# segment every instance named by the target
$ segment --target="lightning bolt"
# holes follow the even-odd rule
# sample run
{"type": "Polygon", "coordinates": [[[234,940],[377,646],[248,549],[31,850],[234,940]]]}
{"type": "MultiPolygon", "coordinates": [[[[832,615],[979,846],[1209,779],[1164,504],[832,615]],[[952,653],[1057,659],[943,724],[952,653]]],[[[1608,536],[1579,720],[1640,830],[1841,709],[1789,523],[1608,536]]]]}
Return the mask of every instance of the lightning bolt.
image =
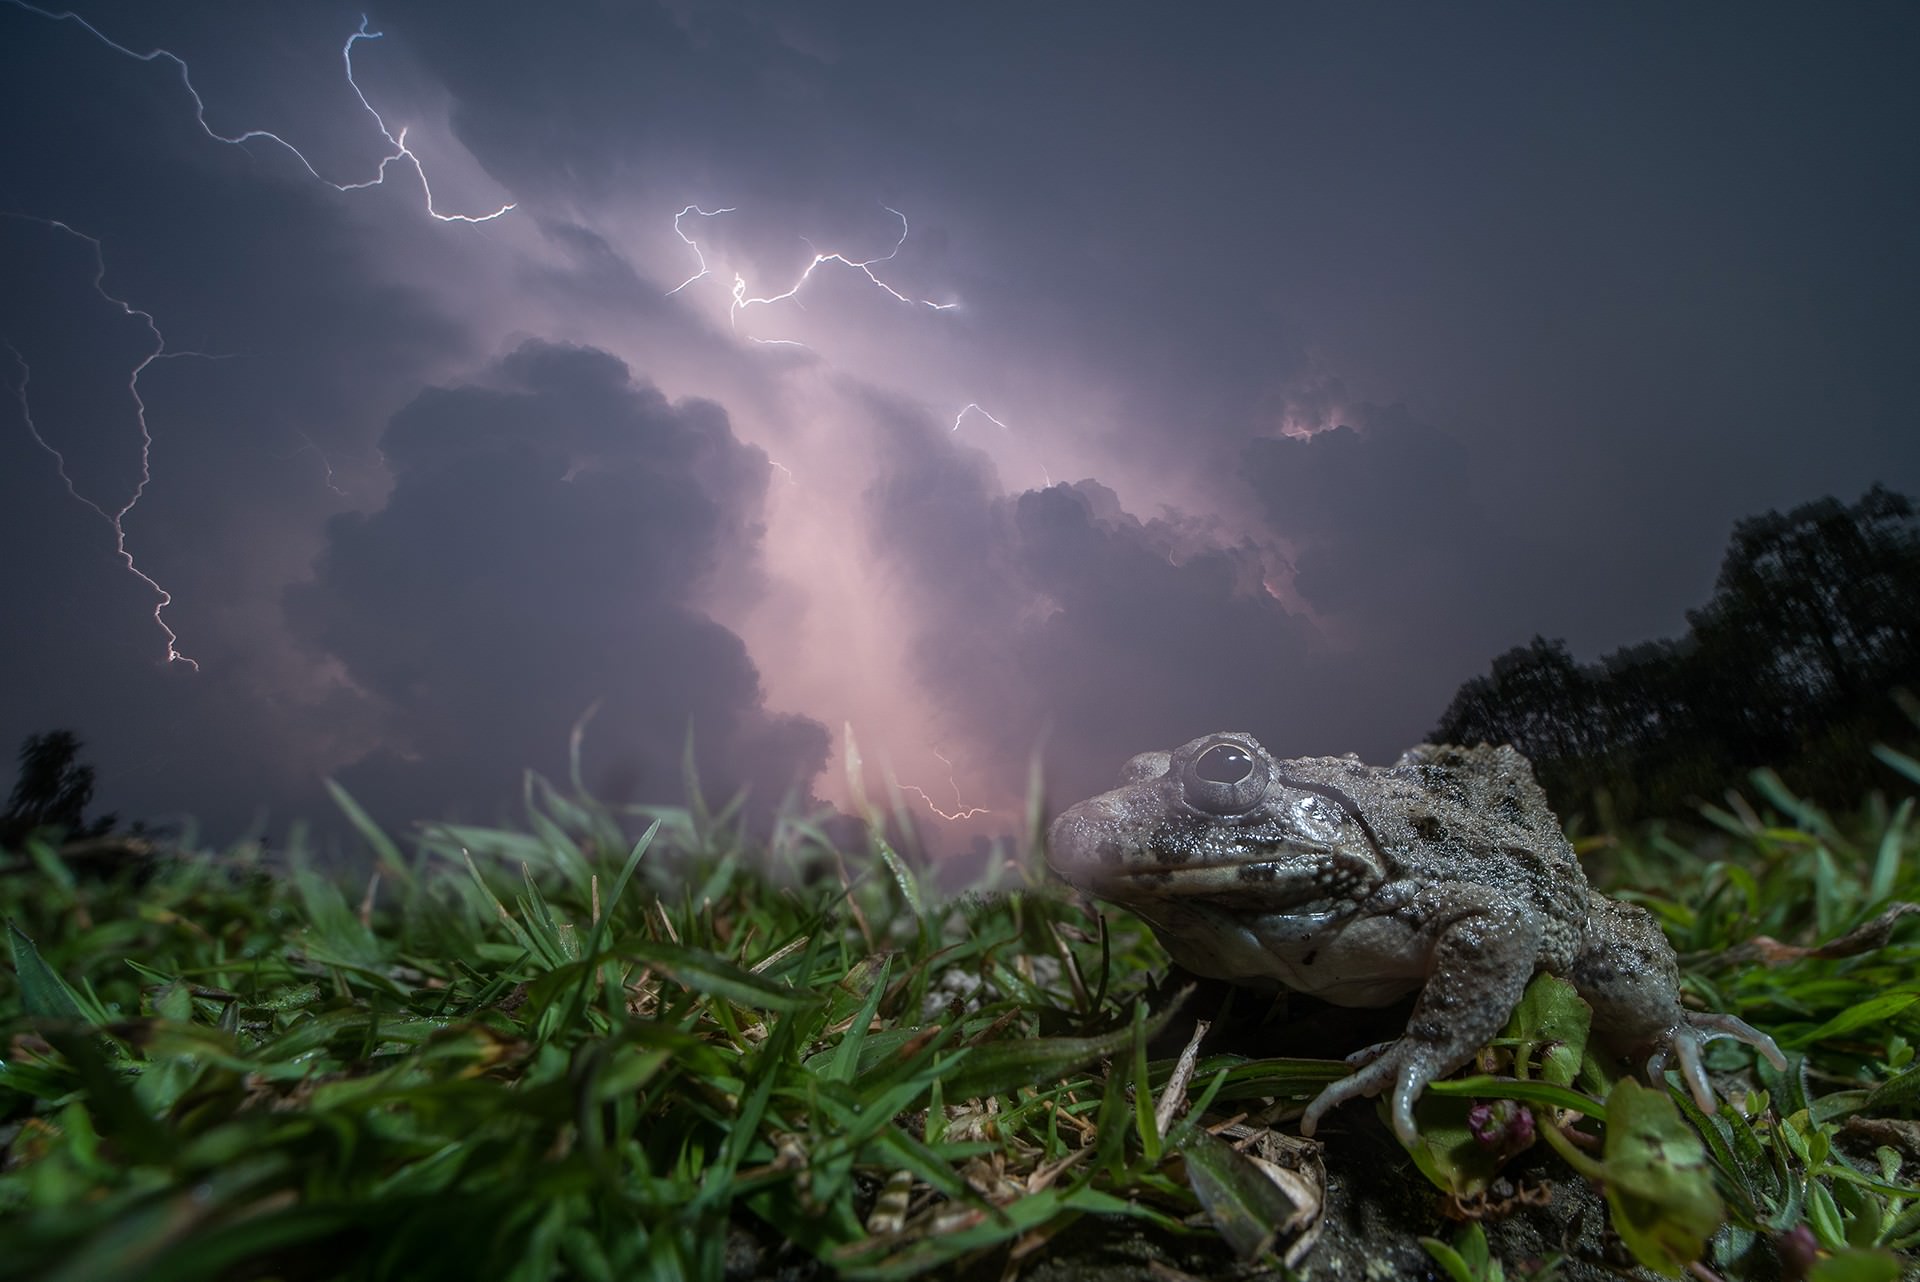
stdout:
{"type": "Polygon", "coordinates": [[[673,228],[676,235],[693,250],[698,264],[698,270],[665,295],[671,297],[695,282],[710,274],[711,270],[697,241],[687,235],[681,224],[682,220],[690,213],[709,218],[736,211],[737,207],[724,207],[710,212],[690,203],[676,215],[673,221],[673,228]]]}
{"type": "Polygon", "coordinates": [[[1000,420],[977,403],[971,402],[960,410],[956,416],[951,430],[957,432],[968,412],[975,412],[1004,430],[1010,430],[1007,424],[1000,420]]]}
{"type": "MultiPolygon", "coordinates": [[[[738,335],[738,316],[750,307],[769,306],[792,299],[799,306],[798,296],[819,268],[830,263],[860,272],[871,284],[897,302],[943,312],[956,309],[960,304],[912,297],[883,280],[874,268],[897,257],[911,233],[907,215],[890,206],[881,206],[901,222],[900,235],[887,253],[864,259],[854,259],[839,251],[822,252],[803,237],[813,256],[790,286],[776,294],[754,295],[744,275],[734,273],[729,311],[729,328],[738,335]]],[[[673,217],[673,232],[694,253],[696,270],[665,294],[670,298],[714,273],[702,246],[683,224],[688,217],[712,218],[739,211],[732,205],[711,210],[689,203],[673,217]]],[[[935,749],[933,754],[947,769],[947,782],[953,793],[953,810],[944,809],[923,787],[894,780],[901,791],[914,793],[938,818],[951,822],[993,813],[988,807],[966,805],[949,758],[935,749]]],[[[977,414],[1005,431],[1010,426],[976,402],[969,402],[956,414],[951,430],[958,431],[968,414],[977,414]]],[[[793,339],[769,339],[748,334],[748,340],[758,345],[808,346],[793,339]]],[[[777,462],[772,464],[793,479],[790,472],[777,462]]]]}
{"type": "Polygon", "coordinates": [[[257,139],[274,143],[292,155],[313,178],[343,193],[383,185],[390,164],[405,160],[419,178],[428,215],[439,221],[476,224],[491,221],[516,207],[511,202],[487,214],[440,213],[435,207],[432,189],[421,160],[406,143],[406,126],[395,134],[358,85],[353,70],[353,47],[358,41],[382,39],[384,33],[369,29],[367,16],[362,15],[359,28],[345,40],[342,50],[346,81],[392,150],[380,159],[373,177],[359,182],[340,183],[325,178],[298,148],[277,134],[263,129],[249,129],[231,136],[220,133],[208,123],[206,103],[192,81],[188,63],[170,51],[159,47],[143,53],[117,42],[76,12],[46,10],[22,0],[0,0],[4,3],[52,21],[72,21],[106,47],[122,55],[143,63],[170,62],[178,69],[181,82],[193,102],[196,121],[209,138],[224,144],[239,146],[257,139]]]}
{"type": "Polygon", "coordinates": [[[56,471],[70,496],[99,515],[113,532],[115,551],[130,572],[156,595],[153,619],[165,638],[167,663],[182,662],[199,671],[199,664],[178,649],[178,636],[166,623],[163,612],[174,601],[171,594],[138,566],[128,544],[124,522],[142,498],[151,481],[151,457],[154,443],[147,419],[147,407],[138,387],[142,374],[157,361],[189,356],[216,359],[200,352],[169,352],[163,335],[152,314],[109,292],[103,285],[107,270],[102,242],[62,222],[4,211],[1,216],[41,224],[88,243],[97,268],[92,282],[95,292],[125,315],[138,318],[152,337],[152,346],[130,371],[126,387],[135,406],[135,420],[140,437],[139,478],[127,502],[113,510],[81,493],[68,472],[64,455],[45,439],[34,417],[30,395],[31,367],[11,341],[1,340],[10,352],[21,374],[14,391],[26,426],[35,443],[54,459],[56,471]]]}
{"type": "MultiPolygon", "coordinates": [[[[875,266],[894,260],[908,239],[910,227],[907,217],[897,209],[882,205],[884,209],[900,220],[902,232],[888,253],[861,260],[853,259],[838,251],[822,253],[803,236],[802,241],[815,253],[790,287],[780,292],[763,296],[751,295],[749,285],[744,276],[736,272],[731,290],[729,321],[737,333],[738,315],[749,307],[770,305],[796,298],[820,266],[831,262],[859,272],[872,284],[898,302],[943,311],[958,308],[958,303],[914,298],[894,288],[874,271],[875,266]]],[[[682,226],[682,220],[690,214],[710,218],[737,211],[737,207],[725,207],[710,211],[689,204],[674,217],[674,233],[693,250],[699,269],[666,295],[671,296],[712,273],[701,246],[682,226]]],[[[792,344],[792,340],[753,339],[757,342],[792,344]]]]}
{"type": "MultiPolygon", "coordinates": [[[[29,390],[32,371],[27,359],[9,342],[5,343],[20,374],[14,390],[25,425],[36,444],[54,459],[56,471],[71,497],[97,513],[113,531],[115,550],[129,571],[155,594],[154,619],[166,640],[168,662],[183,662],[197,671],[200,665],[178,648],[178,637],[163,617],[174,597],[139,566],[128,544],[125,523],[151,484],[153,439],[139,385],[142,374],[157,361],[208,353],[170,351],[152,314],[109,292],[104,285],[107,269],[102,242],[62,221],[0,210],[0,216],[39,224],[88,242],[95,260],[94,291],[125,315],[138,318],[152,336],[152,346],[129,373],[127,388],[133,401],[140,440],[140,477],[126,503],[114,509],[81,493],[68,473],[65,456],[46,439],[35,419],[29,390]]],[[[425,167],[407,142],[407,127],[394,131],[356,82],[353,61],[354,46],[361,41],[382,39],[384,33],[371,29],[366,15],[341,47],[345,80],[391,149],[379,159],[371,178],[344,183],[325,178],[297,146],[272,131],[252,128],[231,136],[216,130],[207,120],[207,104],[193,81],[188,63],[170,50],[158,47],[144,53],[116,41],[77,12],[51,10],[20,0],[0,2],[53,22],[72,22],[113,52],[142,63],[172,63],[192,103],[195,120],[211,140],[238,147],[257,140],[273,143],[292,155],[313,178],[342,193],[383,185],[394,162],[409,164],[420,182],[426,214],[439,222],[488,223],[516,207],[511,202],[485,214],[445,213],[438,210],[425,167]]],[[[331,463],[307,440],[326,468],[328,489],[345,496],[334,483],[331,463]]]]}
{"type": "Polygon", "coordinates": [[[327,456],[304,430],[295,430],[305,444],[284,457],[289,460],[310,451],[319,459],[325,472],[324,482],[327,489],[336,495],[345,498],[352,497],[335,483],[335,471],[327,456]]]}
{"type": "MultiPolygon", "coordinates": [[[[911,229],[906,215],[893,207],[881,206],[901,221],[901,234],[887,254],[856,261],[839,252],[820,253],[816,248],[812,258],[789,289],[765,296],[751,296],[745,277],[735,272],[729,316],[730,327],[737,333],[738,315],[747,308],[796,299],[818,268],[830,262],[859,271],[875,286],[897,302],[920,305],[936,311],[955,310],[960,304],[913,298],[893,287],[875,273],[874,266],[893,260],[906,243],[911,229]]],[[[695,257],[697,270],[665,294],[672,297],[714,272],[698,240],[689,234],[682,221],[691,216],[712,218],[738,211],[738,207],[729,206],[708,210],[696,204],[687,204],[673,218],[674,235],[689,247],[695,257]]],[[[976,413],[1006,431],[1009,425],[973,401],[957,412],[952,429],[957,431],[968,413],[976,413]]],[[[791,339],[746,336],[753,343],[766,346],[787,346],[807,348],[807,344],[791,339]]],[[[810,250],[815,247],[803,237],[810,250]]]]}
{"type": "Polygon", "coordinates": [[[964,820],[978,815],[994,813],[986,807],[970,807],[965,805],[953,773],[953,762],[937,750],[933,750],[933,755],[948,768],[948,782],[953,791],[955,809],[951,812],[944,810],[922,789],[915,785],[902,783],[898,785],[903,791],[910,791],[918,795],[933,813],[944,820],[951,821],[964,820]]]}

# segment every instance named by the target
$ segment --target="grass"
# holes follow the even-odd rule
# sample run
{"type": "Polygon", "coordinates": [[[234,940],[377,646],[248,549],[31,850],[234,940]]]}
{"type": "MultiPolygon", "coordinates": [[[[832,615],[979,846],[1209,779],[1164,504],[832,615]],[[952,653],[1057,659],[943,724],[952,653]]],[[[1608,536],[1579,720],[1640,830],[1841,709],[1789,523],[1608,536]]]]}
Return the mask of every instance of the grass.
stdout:
{"type": "MultiPolygon", "coordinates": [[[[1171,1011],[1148,987],[1165,960],[1145,928],[1051,889],[1035,863],[1004,860],[984,891],[938,903],[926,871],[885,843],[843,851],[803,821],[782,821],[766,844],[747,844],[726,815],[668,810],[635,842],[603,807],[532,781],[526,832],[432,827],[405,853],[341,798],[373,853],[373,874],[350,888],[287,856],[245,849],[102,878],[78,875],[50,845],[32,844],[0,879],[15,970],[0,982],[0,1274],[57,1279],[726,1277],[824,1272],[879,1280],[968,1267],[1017,1268],[1085,1216],[1127,1216],[1169,1239],[1220,1239],[1250,1260],[1312,1244],[1313,1189],[1277,1181],[1208,1127],[1273,1099],[1284,1113],[1343,1070],[1325,1061],[1161,1057],[1171,1011]]],[[[1773,1032],[1795,1061],[1708,1118],[1681,1091],[1638,1088],[1579,1050],[1585,1016],[1543,987],[1466,1083],[1437,1086],[1421,1110],[1421,1168],[1459,1208],[1508,1156],[1445,1140],[1491,1099],[1509,1121],[1523,1108],[1564,1162],[1606,1187],[1616,1230],[1642,1261],[1729,1278],[1777,1276],[1777,1257],[1824,1282],[1897,1277],[1919,1239],[1920,933],[1901,907],[1920,900],[1920,852],[1911,799],[1837,823],[1759,777],[1759,804],[1714,812],[1718,839],[1684,847],[1655,832],[1586,843],[1661,918],[1681,952],[1692,992],[1773,1032]]],[[[1448,1277],[1486,1280],[1503,1268],[1478,1225],[1428,1249],[1448,1277]]],[[[1745,1050],[1716,1042],[1713,1067],[1752,1072],[1745,1050]]],[[[1920,764],[1888,754],[1904,789],[1920,789],[1920,764]]]]}

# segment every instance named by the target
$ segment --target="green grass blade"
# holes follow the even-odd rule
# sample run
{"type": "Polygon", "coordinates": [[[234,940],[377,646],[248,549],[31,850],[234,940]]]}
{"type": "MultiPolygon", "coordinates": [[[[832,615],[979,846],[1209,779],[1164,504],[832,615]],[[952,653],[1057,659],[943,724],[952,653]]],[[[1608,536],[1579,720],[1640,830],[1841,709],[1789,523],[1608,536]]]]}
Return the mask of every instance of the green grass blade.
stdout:
{"type": "Polygon", "coordinates": [[[812,1007],[817,1001],[811,994],[765,979],[725,959],[697,949],[665,943],[638,943],[623,945],[618,951],[620,956],[646,964],[690,990],[757,1010],[792,1012],[812,1007]]]}
{"type": "Polygon", "coordinates": [[[81,998],[42,958],[32,940],[9,918],[8,931],[15,972],[20,988],[22,1013],[35,1018],[82,1021],[98,1026],[108,1022],[105,1011],[83,1012],[81,998]]]}
{"type": "Polygon", "coordinates": [[[324,781],[327,791],[336,805],[374,852],[382,870],[410,889],[417,883],[414,873],[397,846],[340,784],[330,778],[324,781]]]}

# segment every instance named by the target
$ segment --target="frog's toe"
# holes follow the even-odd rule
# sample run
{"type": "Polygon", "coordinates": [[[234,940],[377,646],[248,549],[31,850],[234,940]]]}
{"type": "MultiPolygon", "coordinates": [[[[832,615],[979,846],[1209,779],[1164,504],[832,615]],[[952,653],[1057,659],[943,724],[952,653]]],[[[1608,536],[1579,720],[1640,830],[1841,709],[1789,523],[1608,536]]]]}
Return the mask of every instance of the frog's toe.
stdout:
{"type": "Polygon", "coordinates": [[[1317,1129],[1321,1117],[1330,1110],[1353,1099],[1376,1095],[1394,1078],[1392,1068],[1384,1056],[1327,1086],[1307,1105],[1300,1119],[1300,1133],[1310,1138],[1317,1129]]]}
{"type": "Polygon", "coordinates": [[[1731,1037],[1753,1047],[1777,1070],[1785,1072],[1788,1067],[1788,1061],[1772,1038],[1736,1016],[1712,1012],[1688,1012],[1686,1017],[1689,1024],[1700,1033],[1702,1042],[1722,1037],[1731,1037]]]}
{"type": "Polygon", "coordinates": [[[1300,1120],[1300,1133],[1312,1137],[1321,1117],[1330,1110],[1353,1099],[1378,1095],[1392,1085],[1390,1112],[1394,1131],[1403,1144],[1410,1147],[1418,1140],[1412,1106],[1434,1075],[1423,1068],[1419,1057],[1407,1051],[1405,1043],[1401,1041],[1368,1048],[1349,1059],[1368,1056],[1364,1066],[1325,1087],[1306,1108],[1300,1120]]]}
{"type": "Polygon", "coordinates": [[[1686,1012],[1683,1022],[1670,1031],[1667,1043],[1648,1060],[1647,1069],[1649,1079],[1658,1083],[1666,1067],[1670,1053],[1678,1059],[1677,1069],[1695,1102],[1703,1112],[1714,1113],[1719,1105],[1703,1065],[1701,1049],[1706,1042],[1722,1037],[1732,1037],[1752,1046],[1777,1069],[1786,1070],[1786,1058],[1771,1038],[1735,1016],[1708,1012],[1686,1012]]]}
{"type": "Polygon", "coordinates": [[[1397,1038],[1370,1045],[1345,1056],[1343,1061],[1351,1068],[1358,1069],[1366,1066],[1381,1058],[1397,1044],[1397,1038]]]}
{"type": "MultiPolygon", "coordinates": [[[[1689,1026],[1681,1025],[1670,1034],[1669,1048],[1679,1061],[1677,1070],[1698,1107],[1705,1113],[1717,1112],[1718,1104],[1705,1071],[1700,1052],[1701,1039],[1689,1026]]],[[[1668,1049],[1664,1048],[1651,1057],[1647,1066],[1649,1079],[1658,1084],[1667,1065],[1668,1049]]]]}

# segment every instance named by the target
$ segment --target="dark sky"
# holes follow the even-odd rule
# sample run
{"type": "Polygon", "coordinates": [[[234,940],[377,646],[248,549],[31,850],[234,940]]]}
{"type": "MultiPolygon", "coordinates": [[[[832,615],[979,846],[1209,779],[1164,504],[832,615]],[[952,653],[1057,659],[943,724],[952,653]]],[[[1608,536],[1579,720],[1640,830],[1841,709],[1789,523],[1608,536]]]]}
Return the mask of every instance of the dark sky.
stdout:
{"type": "Polygon", "coordinates": [[[1391,756],[1431,728],[1457,684],[1539,632],[1586,656],[1679,630],[1708,593],[1734,519],[1879,482],[1919,491],[1920,8],[1892,4],[903,5],[398,3],[369,13],[365,41],[355,7],[96,3],[72,17],[0,0],[0,540],[0,746],[60,726],[86,739],[106,806],[130,816],[198,815],[214,838],[318,809],[330,774],[390,819],[509,811],[526,767],[564,776],[569,732],[586,712],[585,781],[613,799],[675,801],[689,725],[705,779],[772,805],[788,792],[844,802],[843,728],[930,808],[990,807],[957,834],[1009,826],[1038,743],[1058,802],[1107,786],[1126,757],[1219,728],[1251,729],[1278,753],[1391,756]]]}

